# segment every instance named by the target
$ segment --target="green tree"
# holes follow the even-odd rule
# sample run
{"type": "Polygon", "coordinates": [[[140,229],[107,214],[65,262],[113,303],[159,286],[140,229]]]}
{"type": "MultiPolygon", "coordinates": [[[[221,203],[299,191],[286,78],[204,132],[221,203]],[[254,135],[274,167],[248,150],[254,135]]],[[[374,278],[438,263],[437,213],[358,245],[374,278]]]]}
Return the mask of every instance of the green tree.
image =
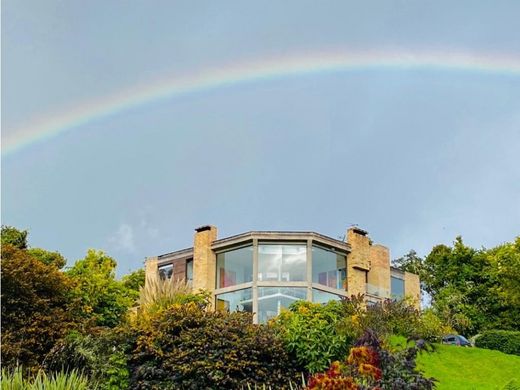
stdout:
{"type": "Polygon", "coordinates": [[[423,269],[421,276],[426,291],[431,295],[433,308],[447,323],[461,333],[470,335],[486,329],[499,328],[516,330],[520,325],[519,309],[520,271],[520,241],[517,237],[516,243],[508,243],[488,250],[484,249],[477,250],[465,245],[461,237],[457,237],[452,246],[440,245],[435,246],[423,262],[423,269]]]}
{"type": "Polygon", "coordinates": [[[416,251],[412,249],[408,253],[401,257],[393,260],[393,266],[401,270],[406,272],[410,272],[418,275],[421,277],[424,271],[424,259],[417,255],[416,251]]]}
{"type": "Polygon", "coordinates": [[[28,248],[27,241],[28,232],[25,230],[21,231],[11,226],[1,225],[1,245],[3,246],[7,244],[13,245],[19,249],[24,249],[28,248]]]}
{"type": "Polygon", "coordinates": [[[93,321],[94,325],[113,327],[120,323],[129,308],[133,303],[135,299],[122,282],[115,279],[115,271],[117,264],[115,260],[107,255],[103,252],[90,249],[85,258],[77,261],[72,268],[66,272],[77,284],[75,291],[82,304],[82,308],[83,316],[93,321]]]}
{"type": "Polygon", "coordinates": [[[57,340],[64,336],[68,330],[75,326],[73,303],[71,296],[73,285],[69,278],[52,265],[47,265],[35,258],[26,251],[10,244],[3,244],[2,249],[1,272],[1,313],[2,339],[1,348],[3,365],[11,368],[21,363],[24,367],[37,368],[41,364],[45,356],[51,349],[57,340]]]}
{"type": "Polygon", "coordinates": [[[31,255],[40,261],[47,265],[52,265],[59,269],[63,268],[66,264],[66,259],[58,252],[54,252],[48,251],[44,249],[38,248],[31,248],[26,251],[31,255]]]}

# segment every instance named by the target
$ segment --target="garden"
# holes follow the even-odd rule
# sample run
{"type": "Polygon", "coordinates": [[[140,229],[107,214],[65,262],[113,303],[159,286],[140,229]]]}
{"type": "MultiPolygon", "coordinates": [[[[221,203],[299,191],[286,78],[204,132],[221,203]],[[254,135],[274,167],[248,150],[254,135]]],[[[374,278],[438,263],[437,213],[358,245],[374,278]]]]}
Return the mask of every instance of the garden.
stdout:
{"type": "MultiPolygon", "coordinates": [[[[497,331],[496,319],[490,319],[488,324],[473,308],[441,300],[447,295],[443,288],[467,288],[467,284],[445,285],[435,291],[426,274],[434,262],[410,254],[397,262],[405,269],[414,266],[428,284],[435,304],[421,312],[407,300],[385,300],[368,307],[362,295],[323,304],[298,301],[266,324],[254,324],[251,313],[210,310],[210,294],[204,291],[193,291],[181,280],[150,279],[145,283],[142,269],[117,280],[115,276],[116,261],[102,252],[91,250],[70,268],[65,268],[65,259],[58,253],[27,246],[27,233],[10,227],[2,227],[2,389],[325,389],[520,388],[520,333],[514,317],[502,323],[503,330],[497,331]],[[475,341],[477,348],[465,348],[439,344],[445,334],[463,333],[467,335],[479,334],[475,341]]],[[[496,298],[486,297],[491,304],[480,309],[507,308],[509,316],[517,315],[516,296],[501,285],[494,285],[496,298]]],[[[520,239],[506,248],[493,248],[489,256],[507,267],[506,259],[520,254],[520,239]]],[[[471,252],[455,243],[455,247],[440,253],[448,259],[441,263],[447,270],[450,260],[461,262],[456,250],[479,258],[483,266],[489,266],[481,252],[471,252]]],[[[510,277],[506,282],[515,286],[510,277]]]]}

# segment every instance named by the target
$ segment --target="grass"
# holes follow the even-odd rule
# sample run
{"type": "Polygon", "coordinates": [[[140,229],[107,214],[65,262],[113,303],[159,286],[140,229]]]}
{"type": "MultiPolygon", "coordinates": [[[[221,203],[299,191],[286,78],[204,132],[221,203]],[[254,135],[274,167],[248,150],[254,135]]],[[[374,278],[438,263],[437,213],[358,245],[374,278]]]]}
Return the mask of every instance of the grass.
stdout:
{"type": "Polygon", "coordinates": [[[436,388],[441,390],[450,389],[520,389],[520,356],[510,355],[497,351],[478,348],[467,348],[448,345],[436,345],[436,351],[431,353],[421,353],[417,360],[418,367],[428,377],[433,377],[438,380],[436,388]]]}

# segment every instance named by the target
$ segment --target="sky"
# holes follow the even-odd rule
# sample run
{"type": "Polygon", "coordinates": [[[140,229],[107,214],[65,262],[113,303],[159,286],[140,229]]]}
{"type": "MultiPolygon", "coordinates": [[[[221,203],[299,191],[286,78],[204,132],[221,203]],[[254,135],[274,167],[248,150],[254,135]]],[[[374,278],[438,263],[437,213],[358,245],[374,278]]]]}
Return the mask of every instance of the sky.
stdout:
{"type": "Polygon", "coordinates": [[[338,239],[354,223],[369,231],[372,239],[389,247],[394,259],[413,249],[424,256],[438,243],[450,244],[459,234],[471,247],[492,247],[520,235],[520,1],[272,1],[256,2],[3,0],[2,5],[2,111],[1,223],[29,230],[31,246],[60,251],[71,265],[91,248],[102,249],[117,260],[119,276],[143,266],[144,258],[192,246],[194,228],[208,224],[218,226],[220,238],[252,230],[315,231],[338,239]]]}

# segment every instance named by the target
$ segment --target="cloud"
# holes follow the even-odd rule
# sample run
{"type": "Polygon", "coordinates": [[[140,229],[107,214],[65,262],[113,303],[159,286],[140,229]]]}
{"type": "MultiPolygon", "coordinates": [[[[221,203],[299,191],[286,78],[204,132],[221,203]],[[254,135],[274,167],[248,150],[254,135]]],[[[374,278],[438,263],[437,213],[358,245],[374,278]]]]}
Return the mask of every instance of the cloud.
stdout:
{"type": "Polygon", "coordinates": [[[136,253],[136,245],[134,239],[134,230],[132,226],[126,223],[122,223],[117,230],[114,235],[109,238],[109,242],[114,245],[117,250],[129,253],[136,253]]]}

